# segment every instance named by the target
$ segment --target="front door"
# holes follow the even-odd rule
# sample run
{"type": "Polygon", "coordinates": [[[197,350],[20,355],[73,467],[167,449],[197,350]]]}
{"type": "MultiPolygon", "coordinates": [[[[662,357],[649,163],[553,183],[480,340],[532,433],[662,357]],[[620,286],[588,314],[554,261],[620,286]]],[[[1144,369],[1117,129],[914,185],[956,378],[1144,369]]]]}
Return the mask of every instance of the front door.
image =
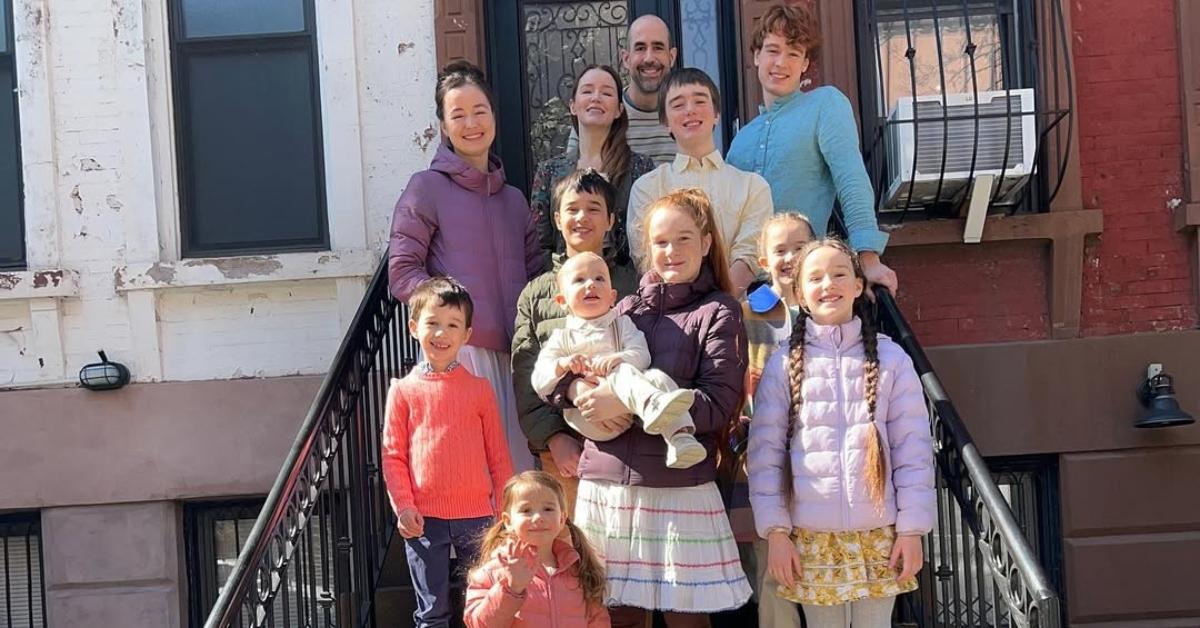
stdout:
{"type": "MultiPolygon", "coordinates": [[[[527,190],[537,162],[563,152],[571,129],[567,103],[572,96],[577,74],[590,63],[607,64],[626,74],[621,67],[619,52],[625,44],[628,24],[641,15],[657,14],[669,24],[680,55],[679,64],[699,67],[709,73],[731,98],[723,98],[727,124],[736,118],[737,88],[736,31],[733,27],[733,5],[723,0],[622,0],[598,1],[551,0],[493,0],[487,22],[489,73],[498,95],[499,149],[510,183],[527,190]]],[[[718,145],[723,145],[731,130],[729,124],[719,130],[718,145]]]]}

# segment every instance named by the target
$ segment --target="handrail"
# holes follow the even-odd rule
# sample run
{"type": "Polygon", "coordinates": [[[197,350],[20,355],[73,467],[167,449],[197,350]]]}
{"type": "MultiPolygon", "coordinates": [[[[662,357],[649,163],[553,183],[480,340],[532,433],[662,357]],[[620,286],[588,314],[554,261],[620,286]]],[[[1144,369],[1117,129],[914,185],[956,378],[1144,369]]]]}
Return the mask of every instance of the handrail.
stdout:
{"type": "MultiPolygon", "coordinates": [[[[992,476],[988,467],[919,342],[890,292],[876,285],[875,292],[881,325],[909,355],[919,376],[931,411],[940,485],[945,487],[953,497],[994,583],[1007,608],[992,607],[994,622],[977,625],[1004,625],[1034,628],[1060,628],[1062,620],[1059,597],[992,476]]],[[[944,564],[924,575],[929,592],[943,607],[959,601],[944,598],[961,595],[959,585],[934,585],[933,578],[945,581],[955,576],[953,567],[944,564]]],[[[938,621],[938,609],[927,609],[926,621],[919,622],[923,626],[960,624],[938,621]]],[[[968,609],[967,614],[987,615],[981,603],[978,609],[968,609]]],[[[946,531],[935,531],[929,540],[930,555],[937,539],[933,537],[946,531]]],[[[972,583],[968,574],[966,587],[969,597],[972,583]]],[[[939,559],[955,561],[957,557],[942,555],[939,559]]],[[[985,595],[980,583],[978,595],[985,595]]]]}
{"type": "Polygon", "coordinates": [[[284,625],[290,625],[293,614],[301,625],[315,625],[322,614],[325,625],[360,626],[373,611],[371,595],[395,527],[380,478],[378,443],[389,379],[400,376],[415,364],[416,347],[403,324],[405,307],[398,306],[388,292],[386,256],[372,277],[364,297],[292,445],[232,571],[206,621],[206,628],[274,625],[281,613],[284,625]]]}

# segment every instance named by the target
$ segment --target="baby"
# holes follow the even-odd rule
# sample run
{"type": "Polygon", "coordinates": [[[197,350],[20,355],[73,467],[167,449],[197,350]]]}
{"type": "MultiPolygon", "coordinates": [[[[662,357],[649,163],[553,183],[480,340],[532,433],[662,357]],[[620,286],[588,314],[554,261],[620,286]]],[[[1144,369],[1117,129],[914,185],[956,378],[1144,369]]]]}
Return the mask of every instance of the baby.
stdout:
{"type": "MultiPolygon", "coordinates": [[[[576,254],[564,263],[557,276],[559,293],[555,300],[569,310],[564,327],[553,331],[541,350],[531,377],[533,389],[544,398],[552,394],[561,379],[569,373],[605,378],[616,396],[631,413],[640,418],[645,433],[662,435],[667,444],[666,467],[678,469],[689,468],[707,458],[707,450],[694,436],[695,426],[688,411],[694,401],[694,391],[678,388],[670,377],[658,370],[648,369],[651,359],[644,335],[627,316],[620,315],[613,307],[618,293],[611,287],[609,269],[601,256],[587,252],[576,254]]],[[[583,436],[594,441],[608,441],[619,435],[586,421],[575,408],[564,411],[564,420],[583,436]]]]}

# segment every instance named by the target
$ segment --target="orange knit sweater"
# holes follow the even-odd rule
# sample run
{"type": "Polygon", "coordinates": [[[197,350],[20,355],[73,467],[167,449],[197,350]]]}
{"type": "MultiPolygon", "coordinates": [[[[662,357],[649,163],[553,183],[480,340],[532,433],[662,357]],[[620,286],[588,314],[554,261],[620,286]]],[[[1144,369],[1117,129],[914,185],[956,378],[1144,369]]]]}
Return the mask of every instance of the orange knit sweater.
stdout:
{"type": "Polygon", "coordinates": [[[494,516],[504,484],[513,473],[495,395],[488,381],[473,375],[464,366],[457,366],[447,373],[421,373],[415,370],[402,379],[393,379],[389,390],[382,446],[383,473],[392,506],[397,513],[414,506],[422,516],[449,519],[460,519],[494,516]]]}

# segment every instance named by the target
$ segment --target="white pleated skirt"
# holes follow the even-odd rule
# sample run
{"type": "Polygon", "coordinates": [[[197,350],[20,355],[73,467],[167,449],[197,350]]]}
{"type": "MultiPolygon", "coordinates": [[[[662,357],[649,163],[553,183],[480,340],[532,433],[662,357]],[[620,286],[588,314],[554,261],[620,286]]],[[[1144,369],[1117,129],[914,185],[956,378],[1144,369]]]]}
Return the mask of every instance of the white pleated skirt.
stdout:
{"type": "Polygon", "coordinates": [[[622,485],[611,482],[580,480],[574,520],[605,559],[607,578],[606,605],[694,613],[708,613],[739,608],[750,598],[751,588],[742,568],[740,558],[719,491],[715,483],[683,488],[655,488],[622,485]]]}
{"type": "Polygon", "coordinates": [[[459,352],[458,361],[476,376],[485,378],[490,382],[497,399],[508,445],[514,473],[534,469],[534,459],[529,450],[528,442],[520,427],[512,378],[510,353],[496,351],[464,344],[459,352]]]}

